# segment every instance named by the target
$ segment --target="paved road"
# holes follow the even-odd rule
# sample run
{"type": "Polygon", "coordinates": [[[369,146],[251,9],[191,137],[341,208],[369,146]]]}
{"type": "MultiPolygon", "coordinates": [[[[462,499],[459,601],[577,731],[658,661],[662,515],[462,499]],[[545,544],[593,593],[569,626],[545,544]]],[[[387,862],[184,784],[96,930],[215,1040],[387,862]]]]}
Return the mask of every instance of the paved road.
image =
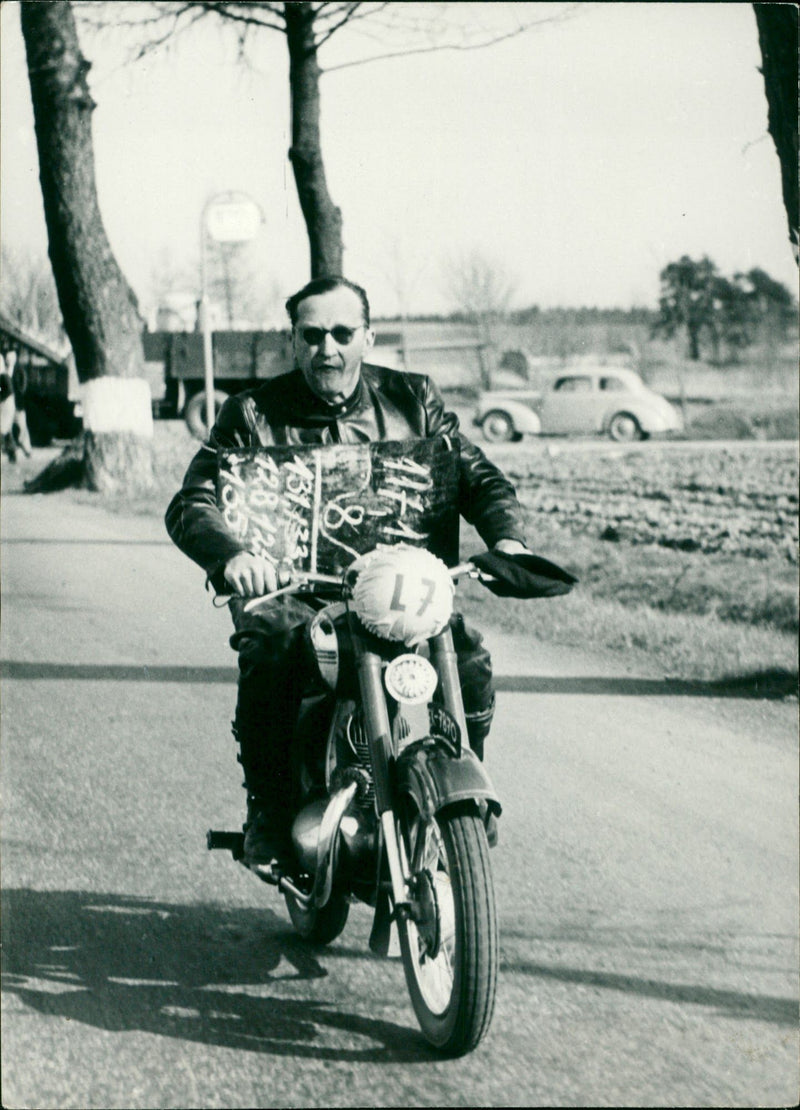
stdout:
{"type": "Polygon", "coordinates": [[[501,692],[489,765],[506,807],[495,862],[502,958],[497,1011],[489,1040],[467,1059],[441,1062],[420,1041],[398,963],[375,960],[366,951],[370,915],[356,906],[344,936],[327,950],[311,950],[293,938],[281,902],[244,870],[203,846],[206,827],[237,827],[243,799],[228,728],[234,697],[227,613],[213,610],[198,571],[172,548],[153,519],[113,517],[94,507],[6,493],[2,502],[3,1098],[4,1107],[92,1107],[792,1105],[798,1097],[798,869],[796,704],[706,696],[625,664],[490,635],[501,692]]]}

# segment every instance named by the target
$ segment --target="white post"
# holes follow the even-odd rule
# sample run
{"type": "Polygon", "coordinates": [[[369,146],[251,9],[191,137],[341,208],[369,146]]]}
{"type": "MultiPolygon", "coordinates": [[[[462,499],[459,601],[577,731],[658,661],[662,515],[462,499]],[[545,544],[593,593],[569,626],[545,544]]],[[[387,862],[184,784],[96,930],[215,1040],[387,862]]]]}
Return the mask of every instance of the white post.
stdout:
{"type": "Polygon", "coordinates": [[[200,308],[203,343],[207,430],[209,435],[215,419],[213,348],[208,306],[206,267],[206,240],[209,236],[217,242],[246,242],[254,237],[263,221],[263,214],[257,204],[244,193],[230,192],[213,196],[207,200],[202,210],[200,236],[201,286],[200,308]]]}
{"type": "Polygon", "coordinates": [[[203,338],[203,352],[207,434],[210,434],[214,421],[214,379],[212,335],[209,316],[207,290],[206,258],[205,254],[206,242],[206,223],[209,201],[203,207],[201,218],[200,241],[201,290],[200,306],[201,326],[203,338]]]}

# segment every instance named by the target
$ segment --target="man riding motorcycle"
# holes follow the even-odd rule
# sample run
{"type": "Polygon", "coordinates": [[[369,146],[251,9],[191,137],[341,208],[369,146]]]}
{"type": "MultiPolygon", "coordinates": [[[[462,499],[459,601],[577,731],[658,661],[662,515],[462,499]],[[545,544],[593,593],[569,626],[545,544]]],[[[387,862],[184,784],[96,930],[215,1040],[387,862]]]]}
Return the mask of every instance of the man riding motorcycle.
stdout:
{"type": "MultiPolygon", "coordinates": [[[[286,306],[292,326],[294,370],[227,399],[205,444],[199,449],[166,513],[166,527],[175,544],[206,571],[207,581],[218,593],[231,594],[230,607],[236,631],[229,642],[239,653],[238,696],[233,731],[239,744],[247,794],[244,853],[247,865],[269,866],[283,862],[290,851],[290,739],[307,678],[302,633],[314,604],[294,596],[280,596],[254,614],[245,612],[245,599],[274,591],[279,584],[275,567],[262,556],[250,552],[228,531],[216,501],[217,452],[224,449],[269,446],[375,442],[447,435],[460,441],[458,504],[461,515],[476,528],[485,544],[507,554],[526,553],[520,507],[513,486],[479,449],[460,433],[457,416],[446,410],[438,389],[428,376],[391,370],[362,361],[374,342],[367,294],[361,286],[339,276],[314,279],[288,299],[286,306]]],[[[491,663],[480,636],[457,613],[451,620],[471,746],[480,759],[494,710],[491,663]]]]}

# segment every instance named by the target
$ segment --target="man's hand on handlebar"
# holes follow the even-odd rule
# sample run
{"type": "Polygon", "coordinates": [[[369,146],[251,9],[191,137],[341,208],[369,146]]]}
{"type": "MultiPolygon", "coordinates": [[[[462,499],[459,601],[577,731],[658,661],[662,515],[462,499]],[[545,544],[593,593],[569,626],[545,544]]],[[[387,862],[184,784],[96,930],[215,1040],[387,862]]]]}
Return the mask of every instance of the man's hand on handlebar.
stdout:
{"type": "Polygon", "coordinates": [[[225,567],[224,574],[225,581],[236,595],[247,597],[256,597],[271,593],[281,586],[288,584],[291,579],[290,573],[282,568],[277,568],[265,557],[248,552],[240,552],[229,560],[225,567]]]}
{"type": "Polygon", "coordinates": [[[512,539],[500,539],[494,546],[493,550],[510,556],[531,553],[525,544],[518,540],[512,539]]]}

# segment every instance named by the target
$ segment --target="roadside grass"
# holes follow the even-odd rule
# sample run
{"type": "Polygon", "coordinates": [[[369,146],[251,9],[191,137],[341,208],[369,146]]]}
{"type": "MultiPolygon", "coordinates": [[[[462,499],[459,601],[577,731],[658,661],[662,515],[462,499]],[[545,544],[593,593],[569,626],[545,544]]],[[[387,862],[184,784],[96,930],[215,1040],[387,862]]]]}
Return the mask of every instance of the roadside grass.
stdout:
{"type": "MultiPolygon", "coordinates": [[[[528,636],[539,641],[593,650],[633,653],[668,677],[688,681],[719,681],[775,672],[796,678],[798,666],[797,568],[775,559],[768,565],[747,560],[611,544],[586,536],[575,536],[539,520],[530,532],[530,545],[540,554],[572,571],[580,580],[571,595],[528,602],[496,597],[475,582],[459,588],[459,606],[475,625],[528,636]]],[[[473,529],[465,529],[461,549],[465,556],[483,547],[473,529]]]]}
{"type": "Polygon", "coordinates": [[[684,434],[685,438],[696,440],[744,439],[781,440],[797,439],[800,434],[800,411],[794,403],[779,403],[768,400],[761,403],[754,403],[748,408],[740,404],[717,404],[705,406],[688,405],[688,418],[684,434]]]}
{"type": "Polygon", "coordinates": [[[672,550],[653,545],[632,545],[608,542],[587,534],[574,534],[537,515],[528,528],[531,545],[546,556],[566,566],[579,577],[582,591],[599,601],[613,603],[625,609],[635,609],[643,605],[657,613],[712,617],[722,622],[757,626],[798,635],[798,574],[796,565],[781,557],[763,560],[747,559],[730,554],[705,554],[672,550]]]}
{"type": "Polygon", "coordinates": [[[631,607],[594,597],[578,588],[574,595],[539,601],[513,603],[493,596],[470,584],[469,595],[460,599],[460,607],[467,618],[479,628],[491,627],[508,633],[525,634],[543,643],[638,656],[643,664],[668,678],[692,682],[727,682],[759,676],[780,676],[785,679],[781,686],[796,689],[798,665],[797,638],[768,628],[726,622],[713,615],[700,616],[658,612],[643,604],[631,607]]]}

